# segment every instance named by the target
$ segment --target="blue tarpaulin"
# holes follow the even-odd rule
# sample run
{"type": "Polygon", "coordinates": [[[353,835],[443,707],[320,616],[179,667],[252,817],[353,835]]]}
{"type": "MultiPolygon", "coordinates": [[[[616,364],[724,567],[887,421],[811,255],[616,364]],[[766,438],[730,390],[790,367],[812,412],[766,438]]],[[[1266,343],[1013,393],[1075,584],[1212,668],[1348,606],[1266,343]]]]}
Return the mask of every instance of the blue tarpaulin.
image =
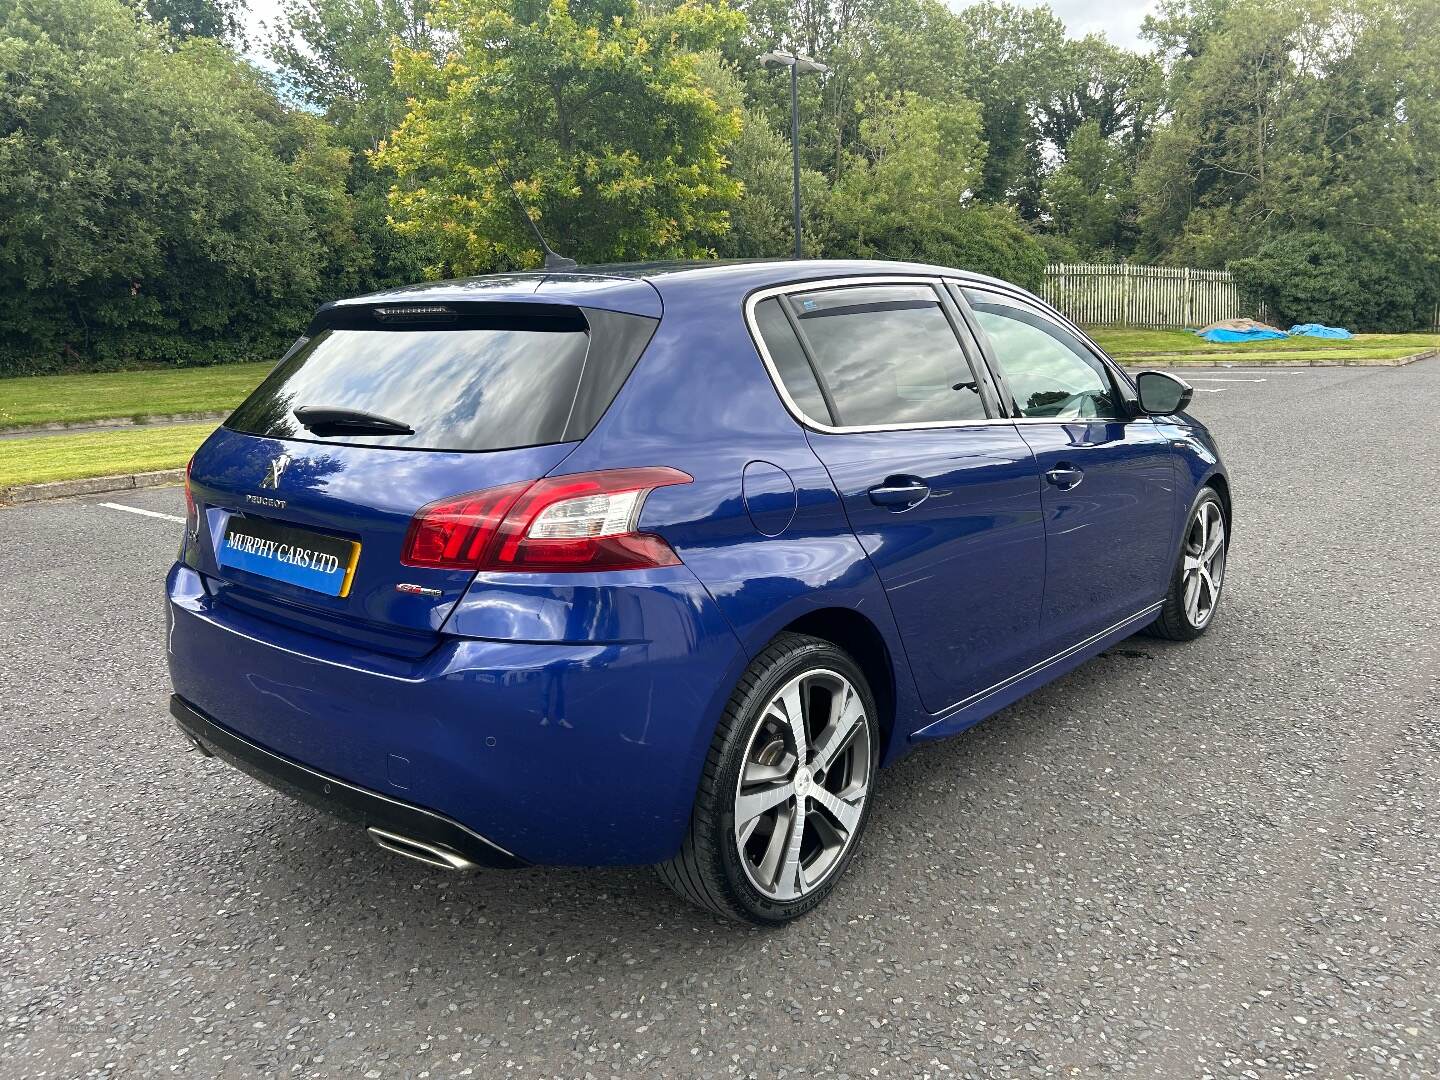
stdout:
{"type": "Polygon", "coordinates": [[[1202,331],[1199,335],[1207,341],[1229,343],[1258,341],[1285,338],[1287,334],[1278,330],[1262,330],[1258,329],[1238,330],[1216,328],[1202,331]]]}
{"type": "Polygon", "coordinates": [[[1305,336],[1332,339],[1349,339],[1353,336],[1350,331],[1343,328],[1326,326],[1318,323],[1308,323],[1293,325],[1288,332],[1290,336],[1305,336]]]}

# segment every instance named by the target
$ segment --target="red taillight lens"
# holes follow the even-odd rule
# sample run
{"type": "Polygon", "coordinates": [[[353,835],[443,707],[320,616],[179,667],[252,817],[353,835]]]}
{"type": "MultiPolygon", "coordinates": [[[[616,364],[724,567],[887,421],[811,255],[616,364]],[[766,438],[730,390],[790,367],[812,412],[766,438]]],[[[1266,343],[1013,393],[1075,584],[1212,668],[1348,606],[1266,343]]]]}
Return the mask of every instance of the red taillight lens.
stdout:
{"type": "Polygon", "coordinates": [[[421,508],[410,522],[401,561],[407,565],[441,568],[477,568],[492,544],[497,530],[515,501],[533,485],[527,481],[438,501],[421,508]]]}
{"type": "Polygon", "coordinates": [[[657,487],[689,483],[694,478],[678,470],[666,468],[634,468],[561,476],[489,489],[431,503],[417,512],[410,525],[401,559],[405,565],[453,569],[568,572],[649,568],[679,564],[679,558],[662,538],[634,529],[646,495],[657,487]]]}

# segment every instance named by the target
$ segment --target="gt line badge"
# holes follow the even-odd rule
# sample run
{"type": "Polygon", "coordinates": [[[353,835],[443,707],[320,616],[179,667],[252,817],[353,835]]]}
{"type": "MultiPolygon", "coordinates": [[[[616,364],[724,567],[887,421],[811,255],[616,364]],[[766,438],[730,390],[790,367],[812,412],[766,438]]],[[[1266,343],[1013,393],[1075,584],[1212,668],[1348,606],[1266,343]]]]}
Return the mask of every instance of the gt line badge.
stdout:
{"type": "Polygon", "coordinates": [[[260,483],[260,488],[278,489],[281,477],[292,460],[288,454],[282,453],[271,460],[269,472],[260,483]]]}
{"type": "Polygon", "coordinates": [[[416,584],[408,583],[398,583],[395,587],[396,591],[407,594],[424,596],[429,597],[439,597],[443,595],[441,589],[421,586],[416,584]]]}

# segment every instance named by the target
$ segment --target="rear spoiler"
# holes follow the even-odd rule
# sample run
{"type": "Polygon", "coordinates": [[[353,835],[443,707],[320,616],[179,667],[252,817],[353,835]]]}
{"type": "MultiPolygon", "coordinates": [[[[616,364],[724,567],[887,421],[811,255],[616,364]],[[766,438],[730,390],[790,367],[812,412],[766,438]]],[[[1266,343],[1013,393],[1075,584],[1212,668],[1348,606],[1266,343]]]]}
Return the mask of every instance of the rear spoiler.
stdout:
{"type": "Polygon", "coordinates": [[[377,301],[365,304],[349,303],[326,304],[316,313],[305,334],[308,338],[325,329],[360,329],[373,330],[454,328],[461,329],[509,328],[533,330],[585,331],[588,326],[583,309],[573,304],[496,302],[488,301],[377,301]]]}

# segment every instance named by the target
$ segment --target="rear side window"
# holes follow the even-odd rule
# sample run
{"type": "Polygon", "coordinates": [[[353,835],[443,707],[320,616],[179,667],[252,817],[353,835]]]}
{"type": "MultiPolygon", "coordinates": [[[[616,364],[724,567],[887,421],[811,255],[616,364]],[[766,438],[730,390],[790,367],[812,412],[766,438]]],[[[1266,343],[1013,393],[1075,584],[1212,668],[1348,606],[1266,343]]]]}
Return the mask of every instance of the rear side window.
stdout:
{"type": "MultiPolygon", "coordinates": [[[[927,285],[878,285],[835,288],[787,295],[778,302],[789,306],[818,376],[821,398],[828,395],[835,426],[860,427],[982,420],[987,417],[976,380],[935,291],[927,285]]],[[[799,404],[803,399],[791,386],[791,377],[776,356],[776,365],[792,398],[799,404]]],[[[768,349],[772,335],[761,326],[768,349]]],[[[806,414],[823,420],[824,413],[815,414],[805,407],[806,414]]]]}
{"type": "Polygon", "coordinates": [[[337,325],[316,325],[225,423],[232,430],[281,439],[414,449],[484,451],[577,440],[588,434],[627,377],[655,328],[655,319],[567,307],[551,315],[465,313],[444,322],[386,325],[363,309],[334,315],[337,325]],[[413,430],[410,434],[317,434],[300,423],[293,410],[307,406],[349,410],[393,420],[413,430]]]}
{"type": "Polygon", "coordinates": [[[814,372],[795,333],[778,297],[771,297],[757,304],[755,310],[756,325],[787,393],[805,416],[829,426],[834,423],[830,410],[824,399],[814,372]]]}

